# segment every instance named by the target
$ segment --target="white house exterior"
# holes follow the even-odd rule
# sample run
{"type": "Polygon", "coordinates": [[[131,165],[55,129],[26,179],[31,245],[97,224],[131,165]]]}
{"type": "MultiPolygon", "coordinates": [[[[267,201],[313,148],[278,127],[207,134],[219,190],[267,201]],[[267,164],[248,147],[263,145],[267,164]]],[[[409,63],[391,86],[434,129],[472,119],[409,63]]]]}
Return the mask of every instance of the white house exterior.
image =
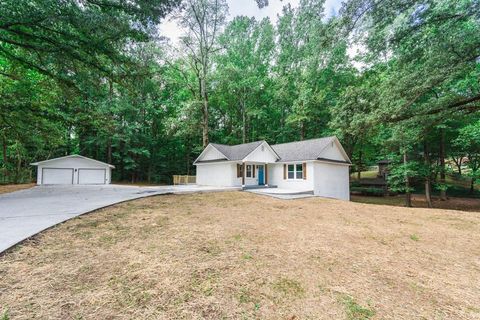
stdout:
{"type": "Polygon", "coordinates": [[[323,138],[275,145],[270,145],[265,141],[260,141],[232,146],[217,144],[209,144],[194,163],[197,169],[197,184],[209,186],[243,187],[259,185],[273,186],[294,191],[311,191],[318,196],[347,200],[350,198],[349,183],[349,172],[350,160],[336,137],[323,138]]]}
{"type": "Polygon", "coordinates": [[[30,164],[36,166],[37,166],[37,185],[96,185],[111,184],[111,170],[115,166],[78,155],[72,155],[59,158],[52,159],[30,164]]]}

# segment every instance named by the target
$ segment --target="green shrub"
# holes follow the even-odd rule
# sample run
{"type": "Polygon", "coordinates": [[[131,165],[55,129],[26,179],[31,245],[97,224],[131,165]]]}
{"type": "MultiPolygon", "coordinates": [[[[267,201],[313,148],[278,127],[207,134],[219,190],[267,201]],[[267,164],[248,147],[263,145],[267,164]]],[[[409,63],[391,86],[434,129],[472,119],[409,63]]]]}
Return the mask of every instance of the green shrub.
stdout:
{"type": "Polygon", "coordinates": [[[383,188],[369,187],[351,187],[351,192],[357,192],[363,195],[372,196],[382,196],[386,193],[385,192],[383,188]]]}

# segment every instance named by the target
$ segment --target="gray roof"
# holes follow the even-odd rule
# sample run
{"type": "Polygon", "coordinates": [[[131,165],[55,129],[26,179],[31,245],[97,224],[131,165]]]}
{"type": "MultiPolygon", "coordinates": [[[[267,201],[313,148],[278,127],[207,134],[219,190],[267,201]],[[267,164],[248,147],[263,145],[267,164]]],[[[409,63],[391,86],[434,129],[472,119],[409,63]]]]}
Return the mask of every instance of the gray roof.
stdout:
{"type": "Polygon", "coordinates": [[[212,143],[211,145],[215,147],[219,151],[227,157],[227,159],[233,161],[238,160],[242,160],[249,154],[256,149],[256,148],[265,141],[257,141],[254,142],[232,146],[212,143]]]}
{"type": "Polygon", "coordinates": [[[271,146],[280,157],[280,162],[291,161],[316,160],[320,157],[321,151],[330,143],[334,141],[335,137],[325,137],[323,138],[286,143],[274,145],[271,146]]]}
{"type": "Polygon", "coordinates": [[[113,165],[103,162],[83,156],[75,154],[74,155],[70,155],[57,158],[54,158],[42,161],[31,163],[29,165],[36,166],[46,163],[59,160],[70,158],[79,158],[94,162],[99,164],[107,166],[111,168],[116,168],[113,165]]]}
{"type": "MultiPolygon", "coordinates": [[[[302,161],[309,160],[321,160],[342,163],[351,163],[348,161],[343,161],[321,158],[320,159],[321,154],[325,147],[336,140],[336,137],[327,137],[315,139],[293,142],[274,145],[271,145],[272,150],[277,154],[279,158],[278,162],[302,161]]],[[[266,141],[258,141],[249,143],[236,145],[232,146],[212,143],[210,144],[224,155],[227,159],[219,159],[203,161],[198,161],[199,163],[204,162],[215,162],[224,160],[237,161],[242,160],[246,157],[260,145],[266,141]]]]}

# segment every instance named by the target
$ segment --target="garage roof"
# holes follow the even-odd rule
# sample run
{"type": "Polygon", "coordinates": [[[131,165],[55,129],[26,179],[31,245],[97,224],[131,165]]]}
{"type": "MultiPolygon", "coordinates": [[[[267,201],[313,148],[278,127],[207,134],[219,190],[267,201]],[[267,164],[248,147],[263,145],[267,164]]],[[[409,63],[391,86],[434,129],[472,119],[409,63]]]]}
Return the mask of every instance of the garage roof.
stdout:
{"type": "Polygon", "coordinates": [[[115,168],[116,167],[107,163],[103,162],[93,159],[89,158],[79,155],[70,155],[68,156],[60,157],[37,162],[31,163],[31,165],[36,166],[50,162],[59,160],[63,159],[72,158],[79,158],[94,162],[95,162],[102,165],[107,166],[111,168],[115,168]]]}

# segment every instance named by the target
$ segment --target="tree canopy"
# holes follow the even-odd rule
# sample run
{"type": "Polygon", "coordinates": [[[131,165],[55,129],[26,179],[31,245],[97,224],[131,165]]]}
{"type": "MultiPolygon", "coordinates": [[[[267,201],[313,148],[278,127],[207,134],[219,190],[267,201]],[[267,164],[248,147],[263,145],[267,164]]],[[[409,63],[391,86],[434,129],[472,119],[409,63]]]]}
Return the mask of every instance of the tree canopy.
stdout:
{"type": "MultiPolygon", "coordinates": [[[[0,2],[0,139],[2,145],[1,170],[2,182],[29,180],[31,176],[30,162],[56,156],[78,153],[115,164],[114,179],[169,184],[173,174],[194,174],[192,162],[209,141],[231,144],[265,139],[273,144],[337,134],[353,161],[352,171],[362,172],[382,158],[391,160],[391,186],[399,192],[423,191],[440,192],[444,198],[452,188],[446,177],[454,175],[466,181],[473,194],[479,177],[478,129],[480,118],[480,2],[476,0],[349,0],[344,3],[338,15],[328,16],[323,0],[301,0],[297,8],[286,3],[277,20],[229,17],[226,0],[135,0],[131,1],[87,0],[83,1],[8,0],[0,2]],[[165,17],[172,17],[183,30],[177,41],[165,39],[159,31],[165,17]]],[[[268,10],[268,1],[256,1],[259,7],[268,10]]]]}

